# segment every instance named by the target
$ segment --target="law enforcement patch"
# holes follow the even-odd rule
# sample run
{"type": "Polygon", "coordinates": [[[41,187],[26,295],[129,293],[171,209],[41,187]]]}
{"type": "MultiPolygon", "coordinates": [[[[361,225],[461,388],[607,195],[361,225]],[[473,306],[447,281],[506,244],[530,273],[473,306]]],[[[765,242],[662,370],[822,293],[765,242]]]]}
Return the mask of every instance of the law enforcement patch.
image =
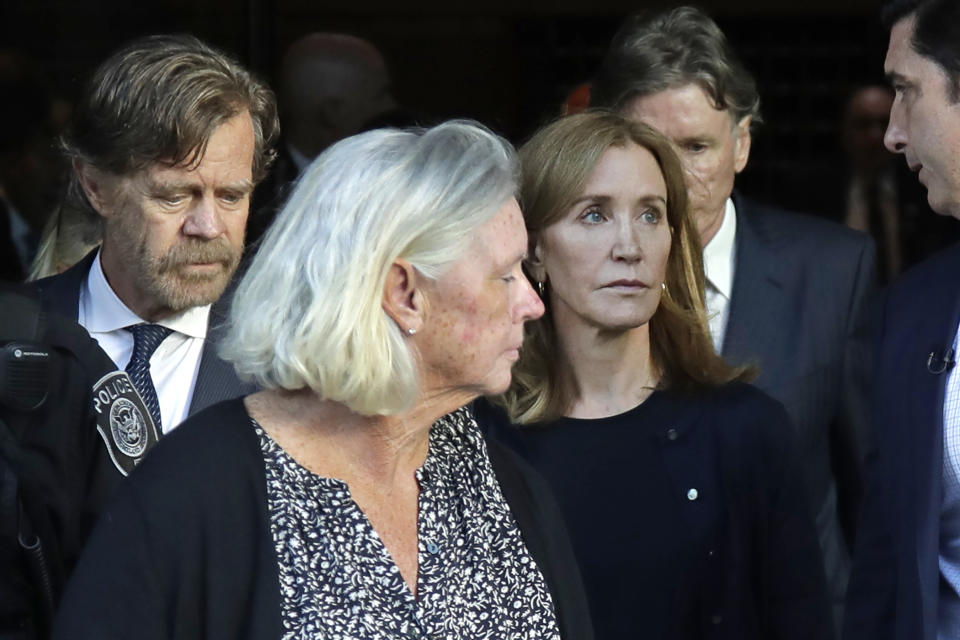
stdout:
{"type": "Polygon", "coordinates": [[[93,387],[93,403],[97,421],[97,428],[117,469],[125,476],[129,474],[158,440],[157,431],[148,410],[126,371],[114,371],[101,378],[93,387]]]}

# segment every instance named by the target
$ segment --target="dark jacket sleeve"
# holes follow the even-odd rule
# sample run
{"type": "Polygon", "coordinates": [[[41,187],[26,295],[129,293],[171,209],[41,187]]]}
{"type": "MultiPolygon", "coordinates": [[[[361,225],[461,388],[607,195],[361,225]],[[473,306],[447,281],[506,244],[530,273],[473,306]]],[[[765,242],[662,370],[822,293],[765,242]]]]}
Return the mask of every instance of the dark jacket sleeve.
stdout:
{"type": "MultiPolygon", "coordinates": [[[[834,632],[821,553],[797,452],[795,437],[787,414],[781,404],[757,392],[744,407],[749,406],[750,417],[743,422],[748,428],[721,437],[724,448],[721,453],[730,505],[753,513],[748,517],[736,517],[729,535],[744,541],[753,539],[754,548],[745,550],[753,557],[744,564],[751,566],[753,575],[749,577],[760,605],[759,614],[761,628],[757,637],[781,640],[809,640],[834,638],[834,632]],[[743,530],[748,525],[754,530],[743,530]]],[[[731,575],[738,567],[731,566],[731,575]]]]}
{"type": "Polygon", "coordinates": [[[783,426],[782,433],[767,439],[763,457],[772,481],[769,487],[767,521],[768,534],[765,549],[765,588],[770,608],[772,637],[797,639],[833,638],[835,629],[828,598],[826,582],[820,549],[798,458],[787,415],[784,411],[779,417],[783,426]]]}
{"type": "Polygon", "coordinates": [[[125,487],[102,517],[79,564],[69,585],[56,621],[53,638],[71,639],[124,640],[134,638],[150,640],[169,637],[164,610],[165,604],[162,593],[158,591],[159,581],[156,550],[152,546],[152,534],[149,530],[136,492],[125,487]]]}
{"type": "Polygon", "coordinates": [[[893,542],[885,515],[887,508],[885,494],[881,486],[878,470],[878,460],[874,451],[868,460],[868,476],[869,482],[854,554],[853,565],[847,596],[843,628],[843,640],[886,640],[894,637],[896,600],[896,566],[893,542]]]}
{"type": "Polygon", "coordinates": [[[841,408],[831,434],[831,460],[837,486],[840,519],[850,544],[854,538],[864,491],[864,466],[870,440],[870,403],[872,395],[874,329],[872,325],[877,299],[875,250],[870,243],[864,243],[856,272],[849,312],[843,362],[841,408]]]}
{"type": "MultiPolygon", "coordinates": [[[[895,637],[896,560],[893,541],[887,516],[889,510],[888,499],[884,487],[885,473],[878,440],[883,434],[873,433],[873,442],[867,460],[867,488],[854,550],[853,565],[847,596],[843,628],[843,640],[883,640],[895,637]]],[[[884,325],[878,324],[878,345],[882,343],[884,325]]]]}
{"type": "Polygon", "coordinates": [[[487,443],[490,458],[502,490],[520,529],[525,543],[544,575],[553,598],[562,638],[566,640],[592,640],[593,634],[588,606],[579,571],[560,511],[545,481],[529,466],[510,451],[488,438],[487,443]]]}
{"type": "Polygon", "coordinates": [[[176,638],[180,640],[237,640],[276,637],[281,626],[277,563],[268,523],[265,478],[256,435],[239,399],[213,406],[179,426],[173,433],[165,437],[121,486],[99,521],[69,585],[54,627],[54,638],[77,640],[176,638]]]}

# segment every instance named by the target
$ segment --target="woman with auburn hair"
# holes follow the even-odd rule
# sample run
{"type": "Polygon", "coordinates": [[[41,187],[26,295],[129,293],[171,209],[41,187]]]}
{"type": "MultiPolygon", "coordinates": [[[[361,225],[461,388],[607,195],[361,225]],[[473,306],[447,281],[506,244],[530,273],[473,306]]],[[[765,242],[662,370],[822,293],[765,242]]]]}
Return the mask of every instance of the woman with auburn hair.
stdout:
{"type": "Polygon", "coordinates": [[[521,268],[528,244],[517,200],[517,160],[509,143],[473,122],[448,122],[429,129],[377,130],[348,138],[327,149],[309,166],[267,234],[233,298],[223,356],[264,390],[199,412],[158,444],[125,482],[99,522],[64,597],[54,637],[72,640],[112,638],[224,640],[282,638],[389,640],[404,638],[590,640],[589,613],[562,521],[541,480],[507,450],[485,440],[467,406],[478,395],[506,391],[528,321],[544,312],[521,268]]]}
{"type": "Polygon", "coordinates": [[[547,309],[544,316],[527,324],[527,338],[510,388],[492,404],[476,402],[477,417],[492,439],[506,443],[546,477],[561,505],[581,569],[598,638],[829,638],[832,633],[820,552],[793,447],[791,428],[782,406],[744,382],[750,371],[730,368],[714,351],[707,328],[701,248],[688,207],[681,165],[667,140],[651,128],[606,112],[590,111],[560,119],[537,133],[520,151],[524,176],[521,194],[530,245],[526,267],[547,309]]]}

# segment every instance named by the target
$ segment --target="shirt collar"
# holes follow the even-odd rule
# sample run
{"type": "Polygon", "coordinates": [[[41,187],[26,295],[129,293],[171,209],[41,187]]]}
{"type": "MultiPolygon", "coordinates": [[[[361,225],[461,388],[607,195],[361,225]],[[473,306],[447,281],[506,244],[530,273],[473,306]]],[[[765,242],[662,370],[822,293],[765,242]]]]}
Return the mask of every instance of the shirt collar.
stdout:
{"type": "Polygon", "coordinates": [[[736,211],[732,199],[727,198],[723,222],[715,235],[703,250],[703,257],[705,274],[708,281],[716,290],[729,300],[732,294],[734,254],[736,227],[736,211]]]}
{"type": "MultiPolygon", "coordinates": [[[[121,301],[108,282],[103,271],[99,250],[89,271],[86,283],[86,295],[82,296],[82,315],[87,330],[92,333],[105,333],[121,329],[128,326],[146,322],[121,301]]],[[[162,319],[155,323],[191,337],[203,339],[207,333],[210,305],[189,308],[181,312],[162,319]]]]}

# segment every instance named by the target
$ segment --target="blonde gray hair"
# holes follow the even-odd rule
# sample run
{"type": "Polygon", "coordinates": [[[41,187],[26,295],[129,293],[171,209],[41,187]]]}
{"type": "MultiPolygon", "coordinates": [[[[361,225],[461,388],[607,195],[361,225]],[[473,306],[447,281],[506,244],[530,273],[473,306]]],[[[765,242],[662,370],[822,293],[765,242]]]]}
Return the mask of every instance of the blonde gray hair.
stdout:
{"type": "Polygon", "coordinates": [[[411,407],[420,392],[417,355],[382,305],[387,274],[395,260],[406,259],[425,277],[436,280],[462,255],[475,231],[494,216],[517,189],[517,159],[509,143],[475,122],[453,121],[428,129],[380,129],[348,138],[327,149],[308,168],[265,238],[233,300],[228,334],[221,351],[242,376],[270,389],[311,389],[325,399],[339,401],[361,414],[394,414],[411,407]]]}

